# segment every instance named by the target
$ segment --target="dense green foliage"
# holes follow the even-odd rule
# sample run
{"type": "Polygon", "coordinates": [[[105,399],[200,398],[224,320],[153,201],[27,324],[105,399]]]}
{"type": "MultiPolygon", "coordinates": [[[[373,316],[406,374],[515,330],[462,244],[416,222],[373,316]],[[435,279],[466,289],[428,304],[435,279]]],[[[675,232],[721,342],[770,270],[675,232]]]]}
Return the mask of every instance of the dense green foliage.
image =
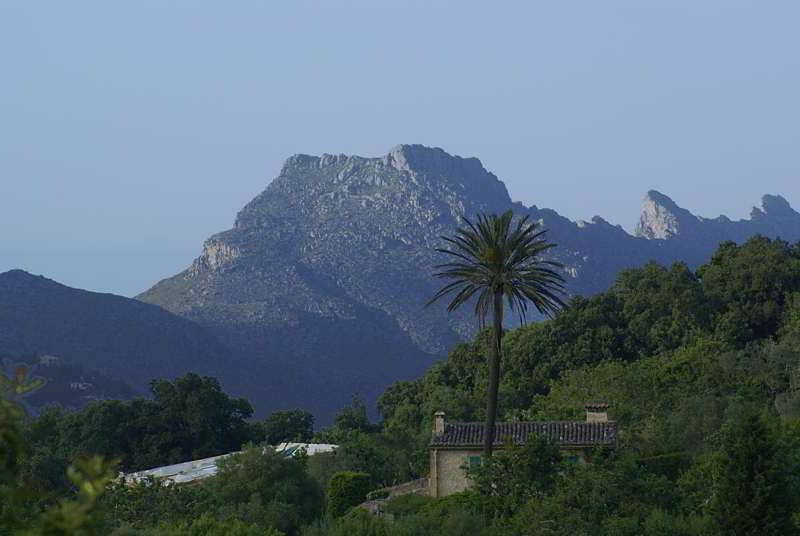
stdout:
{"type": "Polygon", "coordinates": [[[224,393],[215,379],[188,374],[172,382],[158,380],[151,384],[153,399],[136,399],[128,402],[108,400],[92,403],[81,411],[69,412],[53,407],[47,409],[28,426],[27,435],[33,450],[25,468],[32,484],[41,490],[63,490],[69,485],[63,476],[70,462],[80,456],[97,455],[120,460],[120,469],[127,472],[216,455],[237,450],[250,438],[251,429],[245,419],[253,413],[249,402],[243,399],[233,399],[224,393]]]}
{"type": "Polygon", "coordinates": [[[287,458],[271,450],[253,447],[238,455],[221,461],[219,477],[209,480],[207,484],[217,510],[223,518],[237,518],[263,526],[274,527],[288,534],[294,534],[302,524],[310,522],[322,513],[323,501],[322,491],[306,470],[306,459],[303,455],[287,458]]]}
{"type": "Polygon", "coordinates": [[[19,509],[20,503],[24,497],[24,492],[21,485],[20,474],[20,464],[24,449],[23,436],[20,417],[22,413],[20,409],[5,401],[0,398],[0,527],[17,527],[21,516],[19,509]]]}
{"type": "MultiPolygon", "coordinates": [[[[336,518],[322,493],[341,470],[368,473],[370,490],[426,476],[432,413],[442,409],[450,420],[483,420],[487,381],[488,333],[458,347],[420,379],[395,383],[379,400],[382,422],[370,423],[362,400],[342,409],[331,428],[316,433],[316,440],[340,444],[337,453],[287,459],[259,447],[229,459],[219,475],[194,486],[168,487],[155,482],[129,488],[111,486],[91,504],[83,523],[120,535],[215,534],[230,526],[230,534],[282,533],[308,535],[506,535],[677,536],[784,535],[800,534],[800,247],[757,237],[743,245],[723,244],[708,264],[693,272],[680,263],[667,268],[653,264],[621,273],[613,288],[593,298],[575,298],[556,318],[506,333],[503,338],[504,368],[499,387],[499,411],[503,419],[582,420],[584,402],[608,401],[621,430],[618,448],[588,453],[587,464],[565,460],[547,443],[532,440],[522,448],[503,449],[474,472],[472,490],[441,499],[413,496],[390,499],[383,509],[390,515],[379,519],[356,507],[336,518]]],[[[179,381],[160,391],[153,401],[105,402],[76,413],[50,411],[25,424],[10,407],[0,410],[0,532],[40,528],[57,505],[44,482],[57,482],[61,501],[87,505],[65,477],[67,467],[81,455],[100,454],[127,463],[148,455],[192,456],[225,447],[230,438],[218,437],[205,419],[226,414],[231,421],[223,429],[241,441],[265,439],[269,424],[245,422],[242,407],[217,396],[214,410],[192,398],[193,389],[216,391],[209,379],[182,393],[179,381]],[[181,421],[176,409],[146,428],[130,417],[131,407],[156,403],[186,410],[181,421]],[[114,437],[124,421],[131,443],[150,447],[139,452],[114,437]]],[[[286,414],[267,420],[289,438],[300,427],[286,414]]]]}
{"type": "Polygon", "coordinates": [[[482,497],[482,509],[493,517],[506,517],[511,516],[529,501],[543,497],[553,489],[558,472],[562,470],[561,455],[557,447],[537,437],[520,447],[510,445],[496,456],[483,460],[479,467],[470,468],[470,475],[474,483],[474,491],[482,497]]]}
{"type": "Polygon", "coordinates": [[[298,410],[293,410],[289,411],[281,411],[272,414],[256,425],[256,431],[257,439],[271,445],[277,445],[283,442],[307,442],[313,437],[314,431],[314,418],[312,414],[306,411],[298,410]]]}
{"type": "Polygon", "coordinates": [[[115,463],[106,461],[97,456],[78,460],[67,468],[66,475],[77,491],[70,497],[62,497],[42,511],[37,507],[35,494],[25,482],[21,470],[28,449],[21,431],[22,410],[0,399],[0,534],[14,533],[29,536],[90,536],[104,534],[102,518],[97,511],[98,500],[114,476],[115,463]]]}
{"type": "Polygon", "coordinates": [[[328,512],[334,517],[339,517],[345,513],[351,508],[365,501],[367,493],[371,490],[371,477],[366,473],[350,471],[344,471],[333,474],[328,485],[327,494],[327,504],[328,512]]]}
{"type": "Polygon", "coordinates": [[[153,536],[282,536],[281,532],[273,528],[265,529],[254,524],[248,524],[237,519],[222,521],[206,513],[193,520],[185,520],[172,524],[162,523],[155,529],[140,531],[116,532],[116,536],[130,535],[153,536]]]}
{"type": "Polygon", "coordinates": [[[759,415],[746,413],[723,425],[720,434],[720,447],[714,457],[712,475],[714,490],[709,507],[709,512],[714,524],[728,533],[757,535],[766,534],[786,534],[791,532],[792,500],[785,471],[791,467],[779,442],[779,436],[767,426],[759,415]]]}

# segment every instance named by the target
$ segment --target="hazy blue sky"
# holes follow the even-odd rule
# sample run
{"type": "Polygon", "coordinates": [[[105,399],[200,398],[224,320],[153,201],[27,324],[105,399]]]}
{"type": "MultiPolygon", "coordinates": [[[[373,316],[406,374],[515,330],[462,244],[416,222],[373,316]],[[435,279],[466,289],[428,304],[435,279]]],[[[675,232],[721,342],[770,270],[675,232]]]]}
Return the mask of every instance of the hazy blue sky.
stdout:
{"type": "Polygon", "coordinates": [[[677,0],[492,2],[442,1],[133,1],[129,2],[2,0],[0,4],[0,272],[17,266],[77,287],[133,295],[190,264],[207,236],[230,227],[236,212],[277,174],[284,159],[294,153],[352,153],[377,157],[398,143],[423,143],[465,156],[476,156],[506,183],[514,200],[553,208],[575,220],[599,215],[630,229],[636,221],[643,192],[655,187],[699,215],[745,217],[763,193],[781,193],[794,205],[800,204],[800,1],[677,0]]]}

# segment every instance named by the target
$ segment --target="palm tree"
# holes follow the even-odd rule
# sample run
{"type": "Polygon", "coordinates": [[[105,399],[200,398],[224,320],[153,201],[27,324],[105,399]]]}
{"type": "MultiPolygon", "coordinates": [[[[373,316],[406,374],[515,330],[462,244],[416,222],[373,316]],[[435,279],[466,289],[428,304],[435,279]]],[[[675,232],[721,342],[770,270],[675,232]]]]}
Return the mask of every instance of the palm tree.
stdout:
{"type": "Polygon", "coordinates": [[[444,296],[455,294],[446,310],[453,312],[476,295],[475,314],[482,330],[485,326],[487,315],[492,311],[492,326],[486,425],[484,437],[484,456],[491,457],[494,439],[501,357],[501,341],[503,329],[504,299],[512,312],[517,312],[524,324],[529,302],[541,313],[549,316],[565,305],[559,295],[563,294],[565,279],[555,270],[563,267],[560,263],[543,259],[542,254],[556,245],[543,238],[545,231],[525,216],[512,225],[513,214],[510,210],[499,216],[479,214],[475,223],[463,217],[466,227],[457,229],[453,237],[442,237],[449,245],[450,249],[435,249],[455,258],[450,262],[436,266],[435,278],[453,280],[440,289],[426,305],[432,304],[444,296]]]}

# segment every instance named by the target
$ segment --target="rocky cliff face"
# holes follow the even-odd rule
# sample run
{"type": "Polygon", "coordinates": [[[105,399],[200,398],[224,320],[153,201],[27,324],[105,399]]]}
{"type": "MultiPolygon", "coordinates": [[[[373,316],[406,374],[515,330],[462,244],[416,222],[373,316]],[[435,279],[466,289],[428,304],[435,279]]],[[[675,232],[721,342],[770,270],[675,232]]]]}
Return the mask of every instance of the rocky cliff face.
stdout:
{"type": "Polygon", "coordinates": [[[292,156],[265,190],[239,212],[233,228],[207,239],[201,255],[187,270],[154,286],[138,298],[209,326],[248,363],[246,371],[229,371],[233,375],[246,376],[245,392],[263,412],[282,408],[303,407],[314,410],[323,422],[356,392],[372,399],[390,382],[418,375],[455,342],[473,334],[476,324],[469,309],[448,316],[443,306],[423,307],[438,285],[431,276],[440,257],[432,250],[442,245],[440,235],[452,233],[463,215],[511,210],[542,222],[559,247],[553,250],[556,259],[564,263],[572,294],[591,294],[608,288],[619,270],[653,260],[668,263],[682,258],[693,264],[704,261],[722,239],[742,240],[756,233],[800,239],[800,217],[782,198],[766,196],[761,209],[754,209],[751,220],[735,223],[721,217],[711,221],[692,215],[658,192],[647,193],[636,237],[596,216],[589,222],[573,222],[548,209],[514,203],[502,183],[476,159],[448,155],[444,150],[403,144],[379,159],[340,155],[292,156]]]}

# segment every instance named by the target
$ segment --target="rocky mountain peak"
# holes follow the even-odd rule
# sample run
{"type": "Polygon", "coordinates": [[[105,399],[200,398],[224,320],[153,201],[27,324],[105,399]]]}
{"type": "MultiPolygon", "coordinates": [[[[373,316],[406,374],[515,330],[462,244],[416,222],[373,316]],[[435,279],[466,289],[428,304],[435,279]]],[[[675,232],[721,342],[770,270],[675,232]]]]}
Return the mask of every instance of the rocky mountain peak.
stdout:
{"type": "Polygon", "coordinates": [[[687,210],[680,207],[669,197],[655,190],[649,190],[644,198],[640,218],[635,230],[636,236],[652,239],[666,239],[677,235],[697,222],[697,218],[687,210]]]}
{"type": "Polygon", "coordinates": [[[407,215],[412,215],[422,226],[441,217],[458,217],[480,211],[496,211],[508,206],[511,200],[504,184],[493,174],[486,170],[477,158],[464,158],[449,154],[440,148],[433,148],[420,145],[398,145],[382,157],[370,158],[353,155],[330,155],[314,156],[298,154],[288,158],[280,173],[263,192],[247,205],[238,215],[235,229],[262,229],[279,221],[293,220],[299,217],[319,219],[328,214],[351,214],[342,221],[350,223],[362,218],[371,224],[389,223],[390,214],[399,212],[399,206],[407,207],[407,215]]]}

